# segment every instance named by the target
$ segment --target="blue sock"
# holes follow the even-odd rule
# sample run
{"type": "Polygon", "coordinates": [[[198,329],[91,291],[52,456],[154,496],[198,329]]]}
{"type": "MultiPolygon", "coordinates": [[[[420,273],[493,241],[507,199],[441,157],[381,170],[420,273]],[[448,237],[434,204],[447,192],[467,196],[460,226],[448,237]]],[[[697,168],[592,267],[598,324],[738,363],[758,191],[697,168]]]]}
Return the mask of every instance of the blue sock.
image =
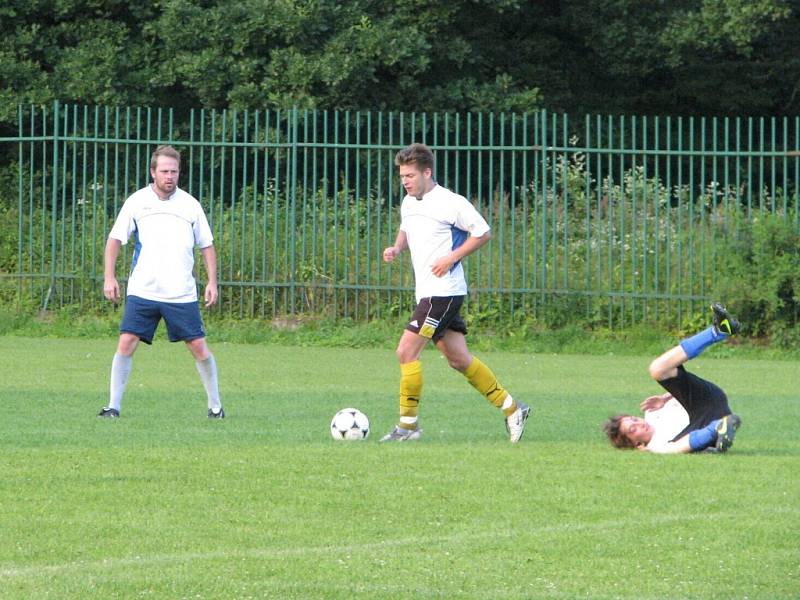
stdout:
{"type": "Polygon", "coordinates": [[[694,358],[704,351],[709,346],[713,344],[727,339],[727,335],[718,331],[712,326],[696,334],[681,341],[680,345],[686,353],[689,359],[694,358]]]}
{"type": "Polygon", "coordinates": [[[689,443],[690,447],[694,452],[706,449],[717,442],[717,426],[721,420],[718,419],[713,421],[704,428],[690,432],[689,437],[689,443]]]}

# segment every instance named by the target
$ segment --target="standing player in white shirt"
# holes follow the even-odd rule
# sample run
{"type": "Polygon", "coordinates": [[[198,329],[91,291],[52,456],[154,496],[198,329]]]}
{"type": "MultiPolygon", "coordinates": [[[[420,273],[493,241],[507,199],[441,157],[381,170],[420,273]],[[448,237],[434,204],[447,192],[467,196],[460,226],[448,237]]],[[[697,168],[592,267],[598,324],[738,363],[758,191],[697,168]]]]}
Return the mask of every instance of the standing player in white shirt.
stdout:
{"type": "Polygon", "coordinates": [[[383,250],[383,261],[392,262],[404,249],[409,248],[415,276],[416,308],[400,339],[396,352],[401,368],[399,423],[380,441],[403,441],[419,439],[422,432],[418,423],[418,407],[423,385],[421,353],[431,339],[451,366],[463,374],[472,385],[503,413],[511,442],[518,442],[522,436],[530,409],[526,404],[515,400],[499,383],[491,370],[469,352],[465,337],[467,330],[459,311],[468,291],[461,260],[488,242],[491,236],[488,224],[467,199],[437,184],[433,178],[434,157],[430,149],[422,144],[413,144],[396,153],[395,162],[399,169],[399,176],[406,193],[401,206],[401,223],[394,245],[383,250]]]}
{"type": "Polygon", "coordinates": [[[151,156],[150,171],[153,182],[130,196],[125,202],[109,234],[104,255],[104,296],[116,304],[120,298],[120,289],[115,274],[115,266],[121,246],[135,236],[135,246],[117,349],[112,362],[109,404],[97,415],[106,418],[120,417],[121,402],[131,369],[133,355],[140,341],[151,344],[158,324],[164,318],[170,341],[183,341],[195,359],[196,365],[207,394],[209,418],[222,419],[225,415],[219,396],[217,366],[206,341],[204,328],[199,309],[196,284],[193,273],[195,246],[199,247],[205,264],[208,280],[204,293],[205,306],[209,307],[217,301],[217,267],[213,238],[203,209],[194,197],[177,187],[180,170],[180,154],[172,146],[159,146],[151,156]]]}
{"type": "Polygon", "coordinates": [[[720,303],[714,303],[711,307],[714,314],[712,326],[686,339],[654,360],[649,367],[650,375],[667,391],[663,394],[646,398],[639,406],[646,416],[618,415],[609,419],[603,427],[612,445],[618,448],[632,448],[661,454],[697,452],[707,450],[725,452],[732,444],[741,420],[729,408],[727,396],[721,388],[685,370],[684,363],[697,356],[709,346],[724,340],[739,331],[739,324],[720,303]]]}

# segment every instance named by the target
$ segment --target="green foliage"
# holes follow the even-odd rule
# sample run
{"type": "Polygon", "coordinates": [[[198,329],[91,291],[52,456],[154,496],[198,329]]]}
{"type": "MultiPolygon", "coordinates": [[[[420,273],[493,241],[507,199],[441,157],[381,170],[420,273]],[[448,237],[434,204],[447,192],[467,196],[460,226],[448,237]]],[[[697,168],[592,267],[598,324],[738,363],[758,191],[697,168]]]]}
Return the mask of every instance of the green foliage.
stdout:
{"type": "Polygon", "coordinates": [[[662,49],[666,67],[681,87],[681,91],[694,105],[694,113],[783,114],[796,112],[796,88],[800,63],[797,53],[790,52],[783,42],[797,30],[800,18],[797,4],[786,0],[720,0],[713,2],[692,3],[691,8],[676,10],[670,17],[666,26],[658,35],[658,46],[662,49]],[[724,93],[726,97],[724,105],[712,98],[715,93],[724,93]]]}
{"type": "Polygon", "coordinates": [[[60,0],[56,3],[13,3],[0,11],[0,24],[8,34],[0,45],[1,101],[0,122],[14,123],[17,103],[49,104],[54,100],[92,104],[198,106],[209,108],[248,108],[327,107],[343,109],[387,108],[404,110],[478,108],[533,110],[539,107],[540,93],[512,72],[480,56],[496,43],[488,37],[498,28],[474,30],[474,21],[508,20],[521,10],[520,2],[470,2],[425,6],[411,0],[386,6],[368,2],[295,2],[287,0],[195,3],[180,0],[164,4],[144,3],[125,11],[118,2],[87,6],[78,0],[60,0]]]}
{"type": "Polygon", "coordinates": [[[788,1],[760,0],[722,0],[714,2],[703,2],[696,10],[684,9],[676,11],[664,31],[661,42],[670,46],[670,62],[675,65],[679,64],[682,50],[704,49],[715,52],[732,52],[749,57],[756,51],[755,46],[765,37],[770,35],[773,23],[784,21],[792,16],[792,9],[788,1]]]}
{"type": "Polygon", "coordinates": [[[49,104],[55,99],[102,104],[148,104],[164,98],[157,95],[157,90],[148,89],[150,73],[156,66],[157,49],[152,46],[153,41],[141,27],[156,16],[155,4],[145,2],[130,7],[126,1],[88,2],[81,0],[69,0],[24,2],[15,1],[5,3],[0,13],[0,26],[5,33],[0,44],[0,101],[0,122],[15,122],[17,103],[49,104]]]}
{"type": "Polygon", "coordinates": [[[19,226],[19,216],[18,211],[14,208],[9,208],[0,204],[0,273],[11,273],[17,271],[18,265],[19,237],[16,233],[19,226]]]}
{"type": "Polygon", "coordinates": [[[554,3],[459,0],[443,4],[401,0],[393,3],[277,0],[140,2],[61,0],[53,2],[12,0],[0,6],[0,124],[14,124],[17,104],[50,105],[53,100],[91,104],[254,109],[302,107],[420,111],[533,111],[542,107],[573,112],[702,113],[774,114],[796,112],[800,98],[796,92],[800,69],[793,36],[800,20],[800,9],[788,0],[680,2],[613,0],[554,3]]]}
{"type": "Polygon", "coordinates": [[[777,213],[765,213],[748,220],[737,215],[733,221],[735,225],[732,234],[721,240],[723,261],[721,267],[724,271],[717,284],[718,295],[737,308],[746,332],[754,336],[767,336],[780,346],[795,347],[800,339],[800,248],[800,231],[795,217],[777,213]]]}

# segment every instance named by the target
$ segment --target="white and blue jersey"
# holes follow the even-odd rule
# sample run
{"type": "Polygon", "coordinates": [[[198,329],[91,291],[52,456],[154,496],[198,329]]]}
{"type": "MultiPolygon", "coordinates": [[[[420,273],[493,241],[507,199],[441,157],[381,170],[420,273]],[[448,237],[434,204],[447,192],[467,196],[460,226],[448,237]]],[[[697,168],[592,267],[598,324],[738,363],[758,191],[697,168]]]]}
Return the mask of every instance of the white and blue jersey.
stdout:
{"type": "Polygon", "coordinates": [[[434,262],[462,245],[468,236],[481,237],[490,230],[490,226],[466,198],[436,184],[432,190],[425,194],[421,200],[406,194],[401,206],[401,223],[399,228],[405,233],[415,274],[416,302],[425,297],[460,296],[467,295],[467,286],[462,265],[460,261],[443,277],[437,277],[430,271],[434,262]]]}
{"type": "Polygon", "coordinates": [[[180,303],[197,301],[197,290],[193,272],[195,247],[205,248],[212,245],[213,237],[205,214],[199,202],[192,196],[179,188],[166,200],[161,199],[149,185],[128,196],[109,234],[109,238],[117,239],[124,245],[134,236],[136,244],[126,294],[154,301],[180,303]]]}

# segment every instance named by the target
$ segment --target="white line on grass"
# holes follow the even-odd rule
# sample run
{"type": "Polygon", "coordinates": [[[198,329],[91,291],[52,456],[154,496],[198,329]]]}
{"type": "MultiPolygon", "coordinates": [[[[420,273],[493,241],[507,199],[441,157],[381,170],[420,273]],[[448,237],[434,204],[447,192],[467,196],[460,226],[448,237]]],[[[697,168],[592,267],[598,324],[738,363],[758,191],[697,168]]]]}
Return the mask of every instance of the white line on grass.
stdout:
{"type": "MultiPolygon", "coordinates": [[[[270,548],[228,549],[220,551],[124,557],[91,561],[76,561],[53,565],[10,566],[0,569],[0,579],[26,578],[37,575],[48,576],[77,569],[101,569],[105,570],[131,566],[135,567],[202,560],[214,560],[236,558],[256,558],[263,559],[322,554],[363,552],[410,545],[428,544],[440,546],[444,543],[462,543],[483,538],[518,537],[522,534],[518,528],[501,531],[494,529],[490,531],[475,531],[467,534],[447,535],[426,538],[418,536],[385,540],[362,544],[312,546],[289,548],[270,548]]],[[[629,526],[632,521],[625,519],[601,521],[594,523],[571,523],[524,529],[522,533],[537,535],[578,531],[596,531],[609,530],[629,526]]],[[[641,525],[657,525],[683,521],[732,519],[737,517],[738,513],[718,513],[709,515],[679,515],[665,514],[650,516],[641,525]]],[[[777,513],[800,513],[800,508],[786,508],[770,511],[773,515],[777,513]]]]}

